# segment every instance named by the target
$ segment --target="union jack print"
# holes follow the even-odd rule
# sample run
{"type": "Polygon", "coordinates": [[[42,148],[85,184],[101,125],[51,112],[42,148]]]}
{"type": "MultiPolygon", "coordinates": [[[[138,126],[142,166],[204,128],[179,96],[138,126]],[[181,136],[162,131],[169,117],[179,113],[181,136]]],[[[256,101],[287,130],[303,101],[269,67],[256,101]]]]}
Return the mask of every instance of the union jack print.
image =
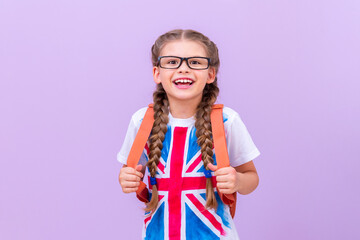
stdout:
{"type": "MultiPolygon", "coordinates": [[[[172,127],[168,125],[168,129],[163,144],[161,159],[158,165],[156,177],[159,196],[159,203],[157,208],[153,214],[146,213],[144,220],[144,239],[148,240],[155,239],[167,239],[171,240],[194,239],[222,239],[230,231],[231,227],[230,221],[232,221],[227,205],[223,204],[216,191],[215,194],[218,204],[217,211],[205,208],[206,200],[206,180],[204,172],[205,170],[201,156],[201,150],[197,143],[196,130],[194,126],[186,127],[172,127]]],[[[148,145],[145,148],[146,157],[148,157],[149,150],[148,145]]],[[[211,179],[215,188],[216,180],[214,176],[211,179]]],[[[214,161],[216,165],[216,159],[214,154],[214,161]]]]}

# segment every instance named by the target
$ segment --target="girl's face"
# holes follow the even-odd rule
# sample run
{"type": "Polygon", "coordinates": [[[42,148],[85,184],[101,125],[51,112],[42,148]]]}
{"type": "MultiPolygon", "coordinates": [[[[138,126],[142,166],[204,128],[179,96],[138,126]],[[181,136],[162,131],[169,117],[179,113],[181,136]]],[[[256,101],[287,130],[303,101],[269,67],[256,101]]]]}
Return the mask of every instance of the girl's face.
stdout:
{"type": "MultiPolygon", "coordinates": [[[[215,78],[215,69],[211,65],[208,69],[202,70],[195,70],[188,67],[185,60],[184,60],[179,68],[175,69],[166,69],[156,66],[153,69],[153,75],[155,83],[162,83],[162,85],[167,94],[170,103],[174,101],[183,101],[184,103],[190,100],[200,103],[202,96],[203,90],[206,84],[214,82],[215,78]],[[189,80],[193,83],[180,82],[178,80],[189,80]]],[[[160,54],[160,56],[197,57],[208,57],[205,49],[203,45],[197,41],[185,40],[175,40],[165,44],[160,54]]]]}

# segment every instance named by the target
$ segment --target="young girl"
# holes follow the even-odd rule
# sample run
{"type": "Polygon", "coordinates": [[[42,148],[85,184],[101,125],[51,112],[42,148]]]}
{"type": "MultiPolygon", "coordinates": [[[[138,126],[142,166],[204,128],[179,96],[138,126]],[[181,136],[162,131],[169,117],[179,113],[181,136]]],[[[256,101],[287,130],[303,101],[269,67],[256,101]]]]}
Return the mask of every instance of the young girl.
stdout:
{"type": "Polygon", "coordinates": [[[229,211],[229,207],[222,202],[216,189],[225,194],[231,194],[235,192],[242,194],[249,194],[257,187],[259,179],[252,160],[260,154],[239,115],[233,110],[227,107],[223,107],[223,117],[227,146],[230,162],[230,167],[217,169],[212,139],[212,131],[210,119],[211,109],[217,98],[219,91],[217,84],[217,74],[220,62],[216,45],[201,33],[191,30],[183,30],[177,29],[161,35],[152,46],[153,77],[157,88],[153,95],[154,109],[154,122],[152,131],[138,165],[135,169],[126,166],[129,152],[147,108],[143,108],[134,113],[130,122],[124,142],[118,156],[118,161],[124,164],[119,175],[119,180],[124,193],[135,192],[144,176],[146,168],[149,176],[158,181],[149,183],[151,201],[147,204],[143,226],[143,239],[202,239],[238,239],[234,223],[229,211]],[[196,183],[199,181],[188,181],[189,177],[201,179],[207,186],[196,183]],[[205,170],[211,170],[212,177],[205,177],[205,170]]]}

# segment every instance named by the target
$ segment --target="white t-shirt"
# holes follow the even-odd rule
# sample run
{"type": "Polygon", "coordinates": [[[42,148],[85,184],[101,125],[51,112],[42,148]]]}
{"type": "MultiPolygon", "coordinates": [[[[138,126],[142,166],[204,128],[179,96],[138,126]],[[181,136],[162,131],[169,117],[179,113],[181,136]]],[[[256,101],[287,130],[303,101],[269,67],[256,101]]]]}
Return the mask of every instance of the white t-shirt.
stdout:
{"type": "MultiPolygon", "coordinates": [[[[235,167],[243,164],[254,159],[260,155],[260,153],[258,149],[255,145],[247,129],[242,120],[237,112],[232,109],[228,107],[223,107],[223,112],[224,124],[227,146],[231,166],[235,167]]],[[[122,163],[126,165],[127,158],[131,147],[146,111],[148,107],[145,107],[140,109],[132,115],[123,144],[120,150],[117,155],[117,160],[122,163]]],[[[186,119],[180,119],[172,117],[171,113],[169,113],[169,125],[173,122],[184,122],[195,123],[195,118],[193,117],[186,119]]],[[[145,149],[144,152],[141,156],[139,163],[144,165],[147,161],[145,149]]]]}
{"type": "MultiPolygon", "coordinates": [[[[196,140],[195,117],[184,119],[175,118],[169,113],[168,129],[163,144],[163,149],[156,176],[159,196],[159,205],[153,214],[145,213],[142,234],[143,239],[167,239],[171,238],[186,239],[238,239],[238,235],[228,206],[222,203],[215,187],[214,189],[218,204],[217,210],[205,209],[206,198],[204,166],[201,160],[201,152],[196,140]]],[[[223,118],[230,165],[234,167],[241,165],[254,159],[260,154],[238,113],[227,107],[223,107],[223,118]]],[[[122,146],[117,156],[118,161],[125,164],[131,147],[146,111],[148,107],[144,107],[133,114],[122,146]]],[[[139,163],[145,165],[148,160],[148,143],[141,156],[139,163]]],[[[214,155],[214,163],[216,166],[216,155],[214,155]]],[[[145,175],[148,176],[148,168],[145,175]]],[[[215,179],[212,172],[212,179],[215,179]]]]}

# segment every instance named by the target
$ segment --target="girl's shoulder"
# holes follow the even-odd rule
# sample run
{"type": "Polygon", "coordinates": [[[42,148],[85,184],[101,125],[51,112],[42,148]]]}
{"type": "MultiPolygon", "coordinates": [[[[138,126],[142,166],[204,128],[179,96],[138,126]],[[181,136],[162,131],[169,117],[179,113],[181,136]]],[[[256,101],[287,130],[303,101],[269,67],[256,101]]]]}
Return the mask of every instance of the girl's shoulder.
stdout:
{"type": "Polygon", "coordinates": [[[144,107],[139,109],[135,112],[134,112],[131,118],[131,119],[136,127],[139,128],[143,119],[147,109],[148,109],[148,107],[144,107]]]}
{"type": "Polygon", "coordinates": [[[224,106],[223,109],[223,120],[224,124],[226,124],[227,125],[232,123],[236,118],[241,120],[240,116],[238,112],[229,107],[224,106]]]}

